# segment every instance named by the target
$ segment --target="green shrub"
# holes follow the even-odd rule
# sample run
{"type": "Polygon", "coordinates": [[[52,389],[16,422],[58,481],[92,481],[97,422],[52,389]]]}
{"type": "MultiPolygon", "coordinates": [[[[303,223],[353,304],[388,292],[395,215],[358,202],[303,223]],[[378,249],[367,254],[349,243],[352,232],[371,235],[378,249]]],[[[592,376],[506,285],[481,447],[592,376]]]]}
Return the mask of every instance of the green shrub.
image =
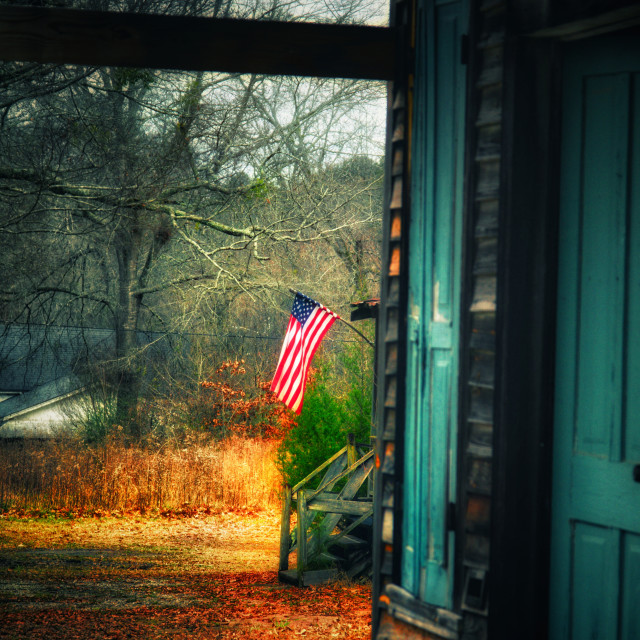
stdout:
{"type": "Polygon", "coordinates": [[[118,406],[118,401],[115,395],[102,394],[93,391],[84,400],[80,401],[70,417],[70,421],[75,435],[88,445],[103,445],[109,438],[116,437],[123,439],[131,443],[139,443],[153,435],[160,435],[158,422],[155,407],[143,399],[138,399],[135,405],[123,408],[118,406]]]}
{"type": "Polygon", "coordinates": [[[277,464],[285,482],[293,486],[309,474],[344,446],[349,433],[354,433],[356,442],[368,443],[371,432],[371,420],[373,385],[373,350],[367,345],[353,345],[338,358],[337,367],[330,369],[326,362],[321,361],[313,371],[313,375],[307,386],[302,411],[295,424],[287,433],[277,451],[277,464]]]}
{"type": "Polygon", "coordinates": [[[112,432],[118,420],[117,413],[117,406],[115,398],[107,398],[106,400],[98,401],[92,401],[88,400],[83,403],[81,411],[74,421],[75,433],[87,444],[102,444],[112,432]]]}
{"type": "Polygon", "coordinates": [[[342,356],[345,383],[347,389],[344,400],[344,404],[348,423],[351,427],[348,431],[356,434],[356,441],[368,442],[371,434],[371,427],[373,400],[373,386],[374,378],[373,349],[365,343],[359,343],[350,346],[342,356]]]}

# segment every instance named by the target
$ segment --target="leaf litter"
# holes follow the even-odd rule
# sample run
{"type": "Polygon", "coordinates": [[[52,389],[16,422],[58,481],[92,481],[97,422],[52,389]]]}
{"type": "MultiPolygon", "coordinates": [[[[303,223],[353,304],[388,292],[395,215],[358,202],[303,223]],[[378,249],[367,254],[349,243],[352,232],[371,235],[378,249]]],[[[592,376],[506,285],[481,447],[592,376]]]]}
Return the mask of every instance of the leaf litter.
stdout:
{"type": "Polygon", "coordinates": [[[370,635],[370,584],[344,581],[302,589],[278,582],[277,574],[279,539],[279,513],[244,510],[220,511],[186,508],[155,514],[99,514],[12,512],[0,515],[0,639],[67,640],[116,640],[134,638],[244,639],[289,638],[363,640],[370,635]]]}

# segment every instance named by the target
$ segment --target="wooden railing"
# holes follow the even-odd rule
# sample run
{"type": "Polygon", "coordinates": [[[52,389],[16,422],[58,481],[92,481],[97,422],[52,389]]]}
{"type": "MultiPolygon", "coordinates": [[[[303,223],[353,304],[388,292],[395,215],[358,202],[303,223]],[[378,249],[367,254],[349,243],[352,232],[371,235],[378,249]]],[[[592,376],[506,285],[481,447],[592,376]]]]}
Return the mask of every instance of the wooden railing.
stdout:
{"type": "Polygon", "coordinates": [[[335,575],[338,558],[330,552],[335,545],[357,547],[368,546],[367,542],[351,536],[351,532],[373,516],[373,501],[372,472],[374,461],[374,452],[369,445],[357,445],[350,433],[347,445],[293,487],[285,485],[281,525],[279,575],[281,580],[304,586],[325,582],[335,575]],[[289,570],[289,556],[295,552],[297,556],[296,570],[289,570]],[[290,524],[292,509],[294,502],[297,513],[296,527],[292,529],[290,524]],[[367,485],[365,495],[357,496],[365,481],[367,485]],[[311,488],[323,471],[324,474],[315,488],[311,488]],[[322,568],[323,564],[331,568],[322,568]]]}

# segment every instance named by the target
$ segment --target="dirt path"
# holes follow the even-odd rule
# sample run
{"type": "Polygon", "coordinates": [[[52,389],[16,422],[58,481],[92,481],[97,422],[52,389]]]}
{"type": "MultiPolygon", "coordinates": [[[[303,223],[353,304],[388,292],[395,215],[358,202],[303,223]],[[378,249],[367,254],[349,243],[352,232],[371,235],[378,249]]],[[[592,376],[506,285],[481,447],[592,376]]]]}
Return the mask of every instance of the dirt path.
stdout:
{"type": "Polygon", "coordinates": [[[279,523],[277,514],[222,513],[185,518],[152,518],[131,516],[115,518],[32,518],[0,517],[0,639],[57,639],[186,638],[194,639],[215,638],[337,638],[349,640],[365,640],[370,634],[370,586],[344,582],[304,590],[280,584],[276,577],[279,523]]]}

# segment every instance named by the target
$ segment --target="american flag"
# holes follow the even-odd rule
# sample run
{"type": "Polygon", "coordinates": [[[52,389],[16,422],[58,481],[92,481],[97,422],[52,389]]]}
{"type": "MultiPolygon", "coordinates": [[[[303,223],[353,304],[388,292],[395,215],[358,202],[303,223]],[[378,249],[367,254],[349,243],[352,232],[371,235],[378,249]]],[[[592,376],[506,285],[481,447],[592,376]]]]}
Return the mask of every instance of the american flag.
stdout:
{"type": "Polygon", "coordinates": [[[297,414],[301,413],[307,373],[310,364],[314,354],[321,341],[331,326],[339,316],[322,305],[301,293],[297,293],[294,301],[291,315],[285,336],[276,372],[271,385],[271,389],[284,404],[297,414]]]}

